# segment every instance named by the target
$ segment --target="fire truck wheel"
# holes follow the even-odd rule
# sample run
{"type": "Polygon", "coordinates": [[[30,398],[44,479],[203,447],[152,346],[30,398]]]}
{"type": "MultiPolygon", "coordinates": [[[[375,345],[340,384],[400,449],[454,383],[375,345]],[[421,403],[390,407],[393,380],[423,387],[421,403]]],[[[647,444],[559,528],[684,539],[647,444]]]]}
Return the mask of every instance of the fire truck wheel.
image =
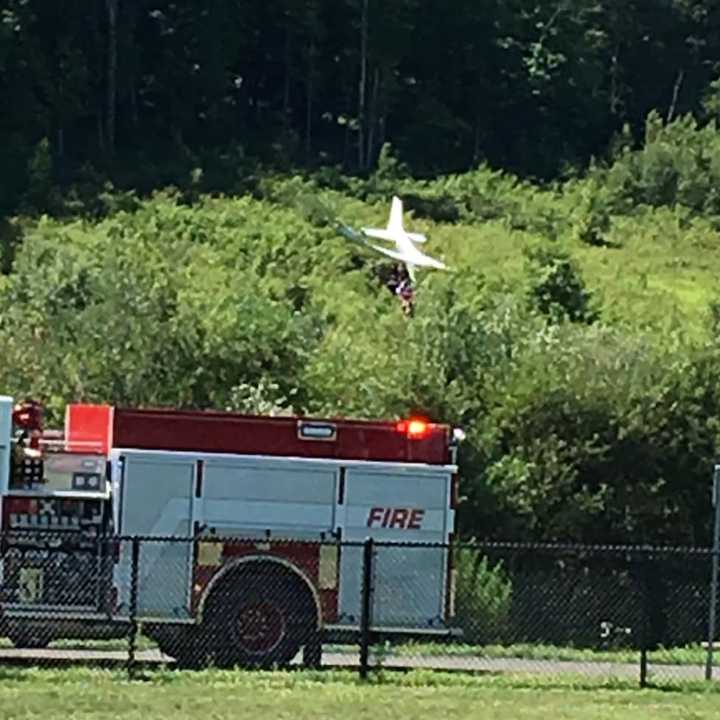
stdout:
{"type": "Polygon", "coordinates": [[[208,597],[207,626],[212,646],[215,665],[228,667],[237,665],[263,667],[287,665],[298,653],[301,646],[309,640],[317,625],[317,610],[313,596],[305,583],[285,570],[265,566],[258,570],[246,570],[233,574],[208,597]]]}
{"type": "Polygon", "coordinates": [[[28,630],[14,630],[7,635],[15,648],[38,649],[42,649],[47,647],[50,642],[50,638],[46,637],[39,633],[28,630]]]}

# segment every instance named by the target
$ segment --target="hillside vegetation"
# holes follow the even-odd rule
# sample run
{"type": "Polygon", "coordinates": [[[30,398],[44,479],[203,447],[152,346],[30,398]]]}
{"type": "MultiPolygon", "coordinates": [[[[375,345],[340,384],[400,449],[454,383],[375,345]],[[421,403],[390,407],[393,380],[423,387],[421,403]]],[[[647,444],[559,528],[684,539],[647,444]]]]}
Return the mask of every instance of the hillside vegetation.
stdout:
{"type": "MultiPolygon", "coordinates": [[[[720,346],[717,341],[716,278],[720,276],[720,138],[713,124],[700,128],[689,117],[664,125],[654,113],[648,119],[642,148],[620,136],[612,159],[579,177],[547,186],[534,185],[486,167],[430,180],[414,180],[386,145],[375,172],[362,180],[329,168],[310,174],[243,177],[223,195],[209,195],[199,166],[185,185],[147,197],[78,187],[55,202],[55,217],[28,215],[7,220],[0,230],[4,275],[0,275],[0,387],[9,394],[42,398],[57,423],[67,400],[394,418],[415,410],[463,427],[461,529],[466,536],[560,540],[707,543],[710,514],[709,489],[720,415],[720,346]],[[415,319],[408,321],[380,280],[383,261],[337,235],[336,223],[384,225],[392,193],[405,198],[407,227],[429,234],[428,252],[444,258],[453,271],[422,274],[415,319]]],[[[49,187],[40,155],[32,179],[40,199],[49,187]]]]}

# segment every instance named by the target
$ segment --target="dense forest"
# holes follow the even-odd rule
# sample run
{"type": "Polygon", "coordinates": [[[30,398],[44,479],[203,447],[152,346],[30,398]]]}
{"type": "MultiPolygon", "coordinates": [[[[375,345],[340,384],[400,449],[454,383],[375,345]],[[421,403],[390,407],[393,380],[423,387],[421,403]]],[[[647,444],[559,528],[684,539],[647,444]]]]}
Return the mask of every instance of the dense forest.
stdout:
{"type": "Polygon", "coordinates": [[[604,154],[612,137],[626,125],[638,136],[651,109],[668,121],[689,111],[713,115],[718,112],[717,62],[720,57],[720,2],[713,0],[388,0],[212,0],[208,2],[128,0],[63,1],[2,0],[0,8],[0,212],[12,209],[28,190],[33,158],[44,141],[52,162],[53,180],[63,186],[99,174],[122,186],[145,190],[166,183],[185,182],[192,168],[203,168],[207,189],[223,189],[238,167],[258,162],[275,166],[341,164],[346,171],[363,171],[375,166],[382,145],[389,141],[415,174],[467,170],[483,162],[523,175],[547,179],[584,167],[591,156],[604,154]]]}
{"type": "Polygon", "coordinates": [[[720,2],[580,0],[439,3],[432,0],[293,0],[151,3],[140,0],[50,3],[2,0],[0,14],[0,390],[18,397],[33,396],[46,403],[51,423],[60,423],[65,402],[75,400],[268,412],[390,418],[417,411],[464,428],[460,529],[465,537],[703,544],[709,541],[709,488],[720,428],[720,304],[716,287],[720,269],[720,135],[714,123],[720,110],[720,2]],[[409,228],[429,234],[428,252],[445,260],[452,271],[421,274],[415,318],[408,320],[382,284],[384,262],[337,235],[337,224],[382,225],[393,193],[404,198],[409,228]]]}

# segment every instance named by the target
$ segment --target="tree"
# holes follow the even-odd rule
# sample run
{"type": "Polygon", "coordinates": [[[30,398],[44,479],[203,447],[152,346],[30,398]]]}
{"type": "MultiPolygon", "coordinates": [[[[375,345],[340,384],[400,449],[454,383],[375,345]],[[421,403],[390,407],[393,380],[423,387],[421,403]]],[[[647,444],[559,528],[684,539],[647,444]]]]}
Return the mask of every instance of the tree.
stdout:
{"type": "Polygon", "coordinates": [[[107,148],[110,158],[114,155],[115,147],[116,109],[117,83],[117,52],[118,44],[117,31],[119,0],[106,0],[108,28],[107,82],[107,103],[106,116],[107,128],[106,132],[107,148]]]}
{"type": "Polygon", "coordinates": [[[572,322],[593,323],[599,318],[599,312],[594,306],[592,293],[587,289],[578,268],[567,252],[545,246],[531,248],[526,254],[528,259],[530,278],[529,298],[535,308],[555,321],[567,318],[572,322]]]}

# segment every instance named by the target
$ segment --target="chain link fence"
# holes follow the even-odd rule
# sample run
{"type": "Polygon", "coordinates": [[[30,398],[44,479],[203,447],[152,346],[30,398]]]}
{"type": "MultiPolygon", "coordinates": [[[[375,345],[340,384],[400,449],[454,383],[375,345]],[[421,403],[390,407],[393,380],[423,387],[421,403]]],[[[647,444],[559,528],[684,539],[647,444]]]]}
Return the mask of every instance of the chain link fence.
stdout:
{"type": "MultiPolygon", "coordinates": [[[[453,547],[455,590],[450,622],[455,632],[442,641],[414,639],[406,643],[384,642],[377,664],[384,667],[429,668],[487,673],[636,680],[643,686],[653,682],[701,680],[718,675],[708,642],[711,553],[707,550],[535,545],[487,543],[453,547]]],[[[374,591],[393,580],[391,572],[375,579],[374,591]]],[[[380,555],[387,550],[380,544],[375,551],[380,555]]],[[[417,552],[410,545],[403,552],[417,552]]]]}
{"type": "Polygon", "coordinates": [[[489,543],[443,545],[329,541],[323,542],[254,538],[80,538],[72,534],[25,532],[0,536],[0,663],[125,665],[132,677],[145,667],[350,667],[365,677],[384,669],[422,669],[504,675],[620,680],[647,684],[712,680],[720,676],[712,632],[711,576],[713,553],[708,549],[572,546],[489,543]]]}

